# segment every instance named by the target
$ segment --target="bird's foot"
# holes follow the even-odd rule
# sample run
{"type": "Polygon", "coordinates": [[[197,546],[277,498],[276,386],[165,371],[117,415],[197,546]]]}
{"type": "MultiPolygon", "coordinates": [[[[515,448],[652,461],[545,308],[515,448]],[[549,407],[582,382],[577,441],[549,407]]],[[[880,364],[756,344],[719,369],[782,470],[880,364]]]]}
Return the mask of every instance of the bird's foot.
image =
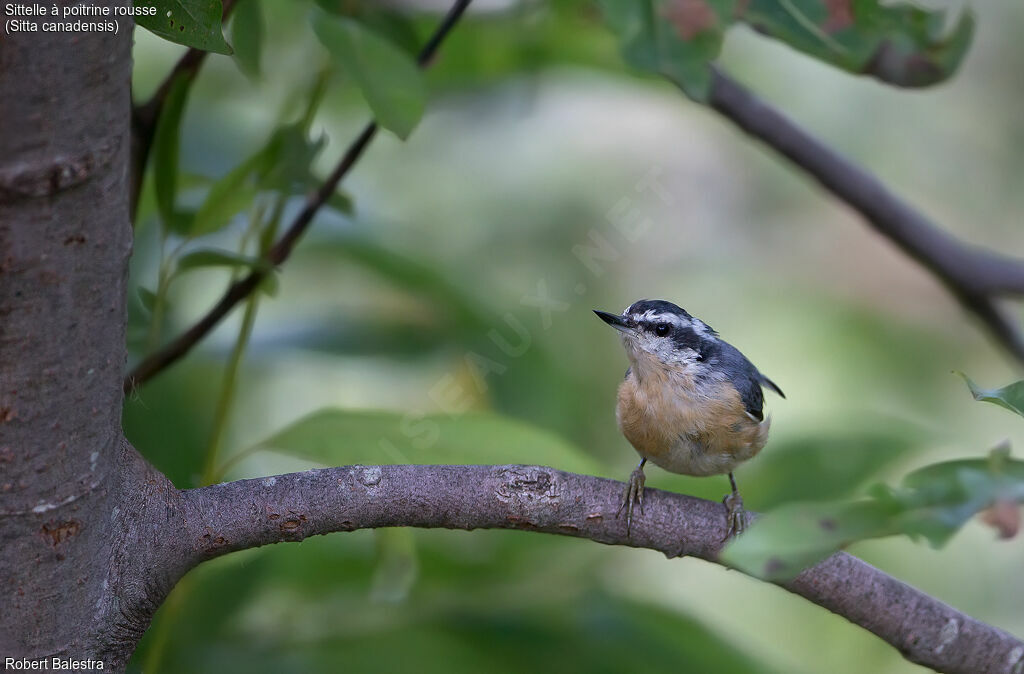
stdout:
{"type": "Polygon", "coordinates": [[[723,497],[723,504],[726,508],[727,530],[724,541],[727,541],[739,535],[747,528],[746,511],[744,510],[742,498],[738,492],[733,492],[723,497]]]}
{"type": "Polygon", "coordinates": [[[616,514],[617,519],[625,509],[626,515],[626,528],[627,538],[629,537],[634,506],[639,506],[640,513],[643,514],[643,497],[645,481],[645,475],[643,471],[643,463],[632,472],[627,485],[623,492],[623,496],[621,504],[616,514]]]}

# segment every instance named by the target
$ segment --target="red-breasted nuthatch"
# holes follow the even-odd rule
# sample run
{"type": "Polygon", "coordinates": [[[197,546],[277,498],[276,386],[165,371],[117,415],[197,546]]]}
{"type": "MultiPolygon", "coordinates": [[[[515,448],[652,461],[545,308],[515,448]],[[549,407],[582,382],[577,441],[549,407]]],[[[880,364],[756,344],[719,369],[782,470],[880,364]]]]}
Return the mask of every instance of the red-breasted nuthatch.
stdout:
{"type": "Polygon", "coordinates": [[[675,304],[661,300],[637,300],[620,315],[595,310],[596,315],[620,332],[630,365],[618,390],[617,421],[622,433],[642,458],[631,476],[618,513],[625,509],[628,534],[635,504],[643,507],[644,465],[649,460],[668,471],[693,476],[728,474],[732,490],[723,500],[727,513],[727,538],[741,532],[746,524],[742,501],[732,472],[738,464],[756,455],[766,443],[771,418],[764,418],[762,384],[785,398],[780,388],[764,375],[736,348],[719,338],[716,331],[675,304]]]}

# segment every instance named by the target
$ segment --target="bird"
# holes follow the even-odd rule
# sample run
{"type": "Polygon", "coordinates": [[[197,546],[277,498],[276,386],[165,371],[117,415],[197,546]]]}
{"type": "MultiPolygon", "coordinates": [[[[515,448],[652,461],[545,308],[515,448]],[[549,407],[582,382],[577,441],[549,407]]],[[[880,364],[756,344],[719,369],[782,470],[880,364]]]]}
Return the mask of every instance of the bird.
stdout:
{"type": "Polygon", "coordinates": [[[764,415],[763,386],[786,398],[779,386],[759,371],[738,349],[719,337],[713,328],[670,301],[638,299],[619,315],[594,309],[596,315],[619,332],[630,364],[617,393],[616,419],[620,430],[642,459],[627,483],[616,518],[626,511],[626,532],[629,537],[635,504],[643,514],[644,467],[648,460],[669,472],[693,476],[728,475],[732,491],[722,499],[726,510],[726,541],[740,534],[746,527],[746,517],[733,472],[739,464],[757,455],[766,444],[771,420],[764,415]]]}

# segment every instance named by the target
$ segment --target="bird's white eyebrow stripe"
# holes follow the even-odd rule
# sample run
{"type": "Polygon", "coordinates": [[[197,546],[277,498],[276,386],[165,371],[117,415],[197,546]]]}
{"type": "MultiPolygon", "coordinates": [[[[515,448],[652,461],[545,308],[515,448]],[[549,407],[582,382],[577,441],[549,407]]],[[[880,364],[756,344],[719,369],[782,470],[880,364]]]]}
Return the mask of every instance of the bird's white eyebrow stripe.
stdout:
{"type": "MultiPolygon", "coordinates": [[[[642,323],[669,322],[678,327],[691,330],[700,337],[708,339],[714,339],[718,337],[718,333],[712,328],[697,317],[691,316],[684,311],[680,313],[672,311],[660,311],[656,309],[648,309],[633,319],[642,323]]],[[[636,305],[645,301],[638,301],[630,305],[623,311],[623,315],[630,315],[636,305]]]]}
{"type": "Polygon", "coordinates": [[[648,310],[637,319],[641,321],[666,321],[682,327],[689,327],[692,323],[684,317],[673,313],[668,313],[656,312],[652,310],[648,310]]]}

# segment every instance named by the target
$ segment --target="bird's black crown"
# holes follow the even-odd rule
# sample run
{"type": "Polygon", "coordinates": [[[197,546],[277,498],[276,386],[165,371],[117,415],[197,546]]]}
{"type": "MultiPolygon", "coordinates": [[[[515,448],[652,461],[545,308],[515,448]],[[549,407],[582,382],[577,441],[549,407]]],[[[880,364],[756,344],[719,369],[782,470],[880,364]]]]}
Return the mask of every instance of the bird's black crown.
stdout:
{"type": "Polygon", "coordinates": [[[635,302],[627,308],[625,314],[634,317],[642,315],[646,313],[675,315],[689,320],[693,317],[685,310],[674,303],[663,300],[651,300],[645,299],[635,302]]]}

